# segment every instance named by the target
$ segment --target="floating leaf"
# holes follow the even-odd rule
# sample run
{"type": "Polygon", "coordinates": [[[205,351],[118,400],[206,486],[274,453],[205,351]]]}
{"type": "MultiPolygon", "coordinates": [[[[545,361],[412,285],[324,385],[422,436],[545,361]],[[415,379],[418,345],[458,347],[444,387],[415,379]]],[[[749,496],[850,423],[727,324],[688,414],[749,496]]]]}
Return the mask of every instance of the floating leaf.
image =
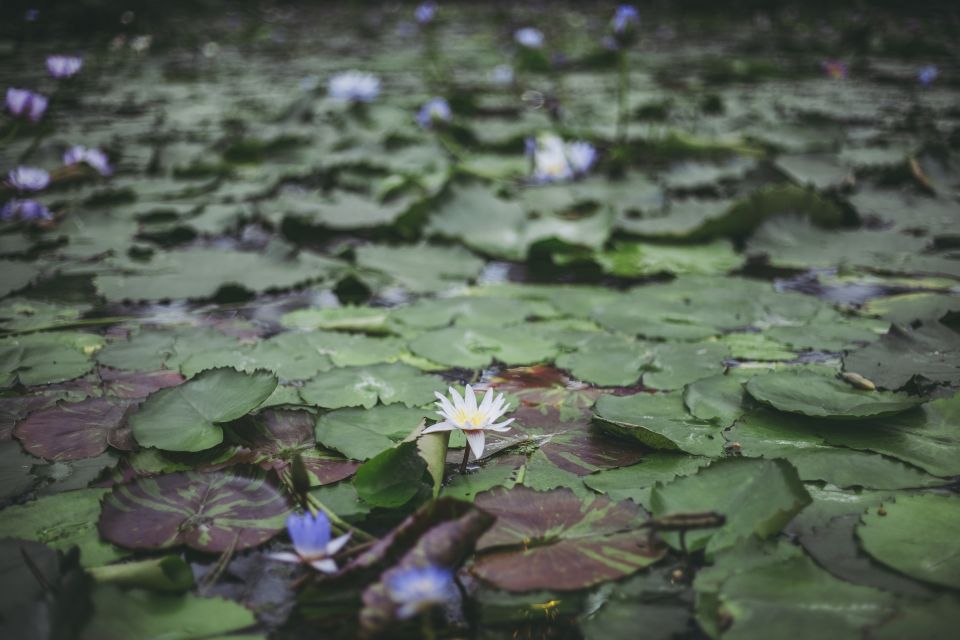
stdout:
{"type": "Polygon", "coordinates": [[[67,551],[73,546],[78,546],[81,554],[81,563],[85,566],[97,566],[109,563],[126,555],[124,551],[102,541],[96,529],[96,522],[100,515],[100,500],[109,490],[97,489],[83,489],[43,497],[28,503],[8,507],[3,511],[4,516],[0,521],[0,537],[14,537],[41,542],[61,551],[67,551]]]}
{"type": "Polygon", "coordinates": [[[120,429],[131,403],[127,401],[103,398],[89,398],[78,403],[59,403],[53,407],[34,412],[17,424],[14,434],[23,444],[25,449],[35,456],[49,460],[73,460],[94,457],[106,451],[109,445],[122,450],[131,450],[135,446],[129,431],[120,429]]]}
{"type": "Polygon", "coordinates": [[[540,492],[521,487],[507,489],[497,488],[476,496],[476,505],[497,518],[496,524],[477,542],[478,556],[471,571],[483,580],[499,588],[514,591],[545,589],[564,591],[580,589],[629,575],[657,561],[663,554],[663,550],[647,545],[645,534],[636,528],[642,520],[639,508],[629,502],[614,503],[604,496],[583,501],[567,488],[540,492]]]}
{"type": "Polygon", "coordinates": [[[749,457],[784,458],[796,467],[801,479],[807,481],[825,481],[842,488],[856,486],[877,489],[899,489],[944,485],[945,480],[931,476],[907,464],[876,454],[828,445],[821,435],[824,422],[799,416],[764,410],[745,415],[727,434],[728,441],[736,442],[742,454],[749,457]]]}
{"type": "MultiPolygon", "coordinates": [[[[708,555],[735,544],[753,535],[764,538],[777,534],[811,499],[793,467],[784,460],[725,459],[717,461],[692,475],[681,477],[665,485],[654,487],[650,497],[651,512],[657,517],[680,513],[717,512],[726,517],[726,522],[720,529],[693,531],[686,534],[686,547],[691,550],[706,548],[708,555]]],[[[676,534],[669,534],[666,538],[673,546],[677,546],[676,534]]]]}
{"type": "Polygon", "coordinates": [[[916,579],[960,590],[960,554],[957,549],[956,532],[960,524],[960,499],[953,495],[918,494],[897,497],[896,501],[867,511],[856,530],[863,547],[876,560],[916,579]]]}
{"type": "Polygon", "coordinates": [[[716,457],[722,453],[724,443],[721,431],[715,424],[692,417],[687,413],[680,393],[664,394],[637,393],[629,396],[601,395],[596,404],[595,415],[601,428],[619,437],[634,439],[649,447],[666,450],[678,450],[693,454],[716,457]]]}
{"type": "Polygon", "coordinates": [[[632,465],[598,472],[583,478],[585,484],[592,489],[608,496],[611,500],[618,501],[629,499],[646,508],[650,509],[650,495],[653,487],[659,483],[666,484],[680,476],[685,476],[695,473],[702,467],[710,463],[710,458],[662,452],[653,452],[644,456],[640,462],[632,465]]]}
{"type": "Polygon", "coordinates": [[[960,334],[955,328],[936,321],[927,321],[905,326],[892,325],[889,331],[876,342],[861,349],[850,352],[844,359],[844,370],[862,375],[875,382],[878,386],[889,389],[899,389],[915,378],[941,384],[957,384],[960,380],[960,334]]]}
{"type": "Polygon", "coordinates": [[[359,467],[352,483],[361,499],[373,506],[395,508],[404,505],[429,486],[422,481],[428,465],[420,456],[415,442],[405,442],[394,448],[388,449],[369,460],[359,467]]]}
{"type": "Polygon", "coordinates": [[[277,379],[265,371],[246,374],[230,369],[215,369],[203,373],[180,386],[155,392],[140,407],[130,418],[129,422],[135,438],[140,445],[175,451],[201,451],[219,444],[223,439],[223,432],[219,424],[242,417],[261,404],[277,388],[277,379]]]}
{"type": "Polygon", "coordinates": [[[924,469],[934,475],[945,477],[960,475],[960,458],[956,455],[960,442],[956,427],[957,421],[960,416],[960,395],[929,402],[916,409],[895,415],[862,422],[822,423],[816,428],[818,432],[828,443],[859,450],[872,451],[902,460],[924,469]]]}
{"type": "Polygon", "coordinates": [[[453,327],[423,334],[409,342],[411,352],[443,365],[477,369],[490,365],[494,360],[510,365],[523,365],[552,360],[558,352],[554,342],[541,336],[533,324],[521,327],[483,328],[467,328],[453,327]]]}
{"type": "Polygon", "coordinates": [[[299,456],[310,479],[312,486],[334,483],[353,475],[359,465],[355,462],[317,449],[314,433],[315,417],[306,411],[265,410],[252,419],[231,429],[229,440],[241,448],[230,461],[255,464],[266,470],[272,470],[283,476],[291,473],[295,458],[299,456]]]}
{"type": "Polygon", "coordinates": [[[98,526],[101,536],[121,546],[136,549],[159,549],[185,545],[201,551],[219,553],[229,549],[240,550],[256,546],[270,539],[282,530],[289,508],[282,495],[262,479],[248,478],[221,473],[195,473],[189,472],[137,479],[133,483],[116,487],[104,500],[98,526]]]}
{"type": "Polygon", "coordinates": [[[307,382],[300,390],[300,396],[307,403],[327,408],[359,406],[370,408],[380,402],[384,404],[401,403],[409,407],[426,404],[432,400],[435,392],[443,390],[446,385],[442,378],[429,374],[424,374],[414,367],[400,362],[362,367],[345,367],[320,374],[314,379],[307,382]]]}
{"type": "Polygon", "coordinates": [[[397,405],[388,406],[377,406],[366,410],[349,408],[336,410],[323,414],[316,419],[316,436],[317,442],[328,448],[336,450],[353,460],[367,460],[392,447],[409,436],[424,419],[436,417],[432,411],[402,407],[397,405]]]}
{"type": "Polygon", "coordinates": [[[238,603],[221,598],[204,598],[189,594],[166,594],[138,589],[124,590],[111,585],[102,585],[93,592],[94,615],[80,635],[81,640],[127,640],[131,638],[162,638],[170,640],[200,640],[253,626],[257,622],[254,614],[238,603]]]}
{"type": "Polygon", "coordinates": [[[806,370],[784,370],[757,376],[748,381],[745,388],[752,397],[779,410],[809,416],[839,419],[863,419],[899,413],[917,406],[923,399],[905,395],[858,389],[841,380],[806,370]]]}

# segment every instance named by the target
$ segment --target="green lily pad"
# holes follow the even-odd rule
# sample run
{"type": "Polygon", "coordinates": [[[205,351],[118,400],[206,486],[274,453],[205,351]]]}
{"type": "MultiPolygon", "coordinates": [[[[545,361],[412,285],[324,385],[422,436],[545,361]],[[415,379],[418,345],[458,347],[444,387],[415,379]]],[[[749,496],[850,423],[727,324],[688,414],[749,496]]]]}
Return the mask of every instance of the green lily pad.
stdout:
{"type": "Polygon", "coordinates": [[[859,450],[872,451],[905,461],[923,469],[936,476],[947,477],[960,475],[960,461],[956,454],[960,439],[955,427],[960,416],[960,394],[932,401],[914,410],[869,421],[822,424],[818,426],[818,432],[828,443],[859,450]]]}
{"type": "Polygon", "coordinates": [[[476,369],[488,366],[495,360],[508,365],[532,364],[551,360],[557,355],[557,348],[554,342],[541,336],[533,324],[519,327],[489,328],[467,328],[453,327],[423,334],[411,341],[409,346],[413,353],[443,365],[476,369]]]}
{"type": "Polygon", "coordinates": [[[835,578],[805,557],[797,557],[780,562],[735,573],[721,585],[719,597],[720,606],[733,618],[733,624],[724,634],[725,638],[748,639],[769,637],[771,628],[779,628],[778,637],[797,639],[816,637],[828,637],[854,640],[863,637],[864,628],[881,620],[893,611],[893,595],[877,589],[850,584],[835,578]]]}
{"type": "Polygon", "coordinates": [[[426,404],[434,398],[434,393],[447,387],[445,381],[437,376],[423,373],[414,367],[401,363],[392,363],[359,367],[345,367],[320,374],[300,388],[300,395],[304,402],[326,408],[336,408],[356,406],[371,408],[379,402],[386,404],[401,403],[409,407],[426,404]]]}
{"type": "Polygon", "coordinates": [[[678,389],[691,382],[723,372],[725,359],[729,358],[730,352],[724,344],[713,342],[686,344],[664,344],[653,347],[654,359],[649,371],[643,375],[644,386],[665,390],[678,389]]]}
{"type": "Polygon", "coordinates": [[[822,421],[766,410],[759,410],[743,417],[726,433],[727,440],[737,443],[742,454],[749,457],[784,458],[796,467],[801,479],[805,481],[825,481],[842,488],[858,486],[875,489],[897,489],[939,486],[946,482],[908,464],[878,454],[827,445],[822,435],[822,421]]]}
{"type": "Polygon", "coordinates": [[[427,463],[419,454],[415,442],[404,442],[373,457],[358,468],[353,483],[359,497],[369,505],[390,508],[397,508],[409,502],[418,494],[429,489],[430,485],[422,481],[427,475],[427,463]]]}
{"type": "Polygon", "coordinates": [[[201,451],[215,446],[223,440],[223,430],[217,425],[242,417],[264,402],[277,387],[277,379],[265,371],[247,374],[231,369],[214,369],[200,374],[182,385],[153,393],[128,420],[136,441],[141,445],[172,451],[201,451]]]}
{"type": "Polygon", "coordinates": [[[167,640],[200,640],[240,630],[252,626],[257,622],[254,614],[242,605],[227,599],[199,597],[191,594],[168,594],[138,589],[126,590],[110,585],[102,585],[93,592],[93,605],[95,613],[80,635],[81,640],[126,640],[132,638],[163,638],[167,640]]]}
{"type": "Polygon", "coordinates": [[[355,250],[357,266],[379,271],[411,292],[419,293],[440,291],[463,283],[478,276],[485,262],[461,247],[446,247],[421,244],[409,246],[364,245],[355,250]]]}
{"type": "MultiPolygon", "coordinates": [[[[687,549],[693,550],[705,548],[708,556],[755,535],[761,538],[767,538],[779,532],[791,518],[811,501],[794,467],[784,460],[725,459],[717,461],[694,474],[678,478],[667,484],[654,487],[650,497],[651,512],[658,517],[680,513],[717,512],[726,516],[726,523],[717,530],[689,531],[686,536],[687,549]]],[[[665,538],[673,547],[678,545],[676,534],[668,534],[665,538]]]]}
{"type": "Polygon", "coordinates": [[[478,554],[471,571],[481,579],[501,589],[524,591],[543,589],[562,591],[581,589],[609,580],[625,577],[659,560],[664,550],[646,545],[636,529],[641,520],[640,508],[629,502],[615,503],[605,497],[596,497],[583,501],[567,488],[540,492],[521,487],[509,489],[497,488],[478,495],[475,501],[478,507],[497,517],[496,523],[477,543],[478,554]]]}
{"type": "Polygon", "coordinates": [[[431,411],[394,405],[378,406],[367,409],[348,408],[335,410],[321,415],[317,418],[315,432],[317,442],[328,448],[333,449],[354,460],[367,460],[392,447],[410,435],[425,418],[435,419],[436,415],[431,411]]]}
{"type": "Polygon", "coordinates": [[[744,258],[737,255],[729,241],[720,239],[706,245],[666,245],[647,243],[619,243],[612,249],[598,253],[595,258],[604,271],[612,275],[624,277],[635,277],[653,275],[661,273],[680,274],[713,274],[729,272],[741,266],[744,258]]]}
{"type": "Polygon", "coordinates": [[[102,497],[110,490],[98,489],[82,489],[43,497],[21,505],[10,506],[4,509],[4,516],[0,521],[0,537],[13,537],[40,542],[65,552],[74,546],[80,547],[81,563],[85,566],[96,566],[107,564],[125,556],[126,552],[101,540],[96,527],[96,522],[100,515],[102,497]]]}
{"type": "Polygon", "coordinates": [[[883,513],[878,509],[868,510],[862,517],[856,531],[864,549],[876,560],[914,578],[927,582],[960,590],[960,550],[955,534],[960,523],[960,499],[953,495],[918,494],[898,497],[895,502],[884,505],[883,513]]]}
{"type": "Polygon", "coordinates": [[[651,361],[653,355],[647,344],[621,336],[598,332],[588,337],[579,344],[576,352],[560,355],[556,360],[556,366],[568,370],[574,378],[602,386],[627,386],[636,384],[642,372],[651,361]]]}
{"type": "Polygon", "coordinates": [[[104,499],[102,512],[99,517],[98,529],[104,538],[122,547],[134,549],[159,549],[185,545],[200,551],[220,553],[228,549],[241,550],[262,544],[283,530],[289,508],[282,494],[262,479],[238,476],[222,473],[199,473],[187,472],[139,479],[130,484],[117,487],[104,499]]]}
{"type": "Polygon", "coordinates": [[[683,451],[691,454],[713,457],[721,455],[724,443],[721,431],[715,424],[693,417],[687,413],[680,393],[662,394],[639,393],[627,396],[604,395],[598,399],[595,409],[595,415],[601,428],[619,437],[634,439],[649,447],[671,451],[683,451]]]}
{"type": "Polygon", "coordinates": [[[646,508],[650,509],[650,495],[653,487],[659,483],[668,483],[677,477],[691,475],[710,463],[710,458],[662,452],[654,452],[644,456],[640,462],[629,466],[601,471],[584,477],[583,481],[588,487],[617,501],[629,499],[646,508]]]}
{"type": "Polygon", "coordinates": [[[909,325],[892,325],[889,331],[877,341],[861,349],[850,352],[844,358],[844,369],[865,376],[879,386],[888,389],[899,389],[915,378],[935,383],[955,385],[960,383],[960,335],[955,327],[935,321],[924,321],[909,325]]]}
{"type": "Polygon", "coordinates": [[[224,287],[236,287],[255,292],[289,288],[299,284],[328,278],[343,267],[335,260],[307,253],[293,254],[287,246],[277,243],[266,251],[257,253],[208,249],[195,249],[163,252],[146,266],[126,274],[102,274],[94,279],[99,292],[111,301],[136,300],[160,300],[172,298],[205,298],[214,296],[224,287]]]}
{"type": "Polygon", "coordinates": [[[748,393],[755,399],[782,411],[815,417],[858,420],[896,414],[913,408],[921,403],[923,399],[906,395],[858,389],[841,380],[806,370],[783,370],[753,377],[745,386],[748,393]]]}

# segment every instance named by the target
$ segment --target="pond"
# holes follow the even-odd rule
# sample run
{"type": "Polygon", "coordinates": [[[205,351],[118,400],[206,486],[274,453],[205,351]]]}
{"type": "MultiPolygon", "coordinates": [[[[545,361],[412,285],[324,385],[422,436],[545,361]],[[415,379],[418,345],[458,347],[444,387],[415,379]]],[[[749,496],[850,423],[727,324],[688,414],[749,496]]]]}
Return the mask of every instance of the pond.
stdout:
{"type": "Polygon", "coordinates": [[[958,16],[949,6],[742,4],[722,13],[704,2],[651,6],[525,3],[90,2],[0,8],[0,172],[0,580],[2,637],[101,640],[141,638],[940,638],[960,624],[960,159],[958,16]]]}

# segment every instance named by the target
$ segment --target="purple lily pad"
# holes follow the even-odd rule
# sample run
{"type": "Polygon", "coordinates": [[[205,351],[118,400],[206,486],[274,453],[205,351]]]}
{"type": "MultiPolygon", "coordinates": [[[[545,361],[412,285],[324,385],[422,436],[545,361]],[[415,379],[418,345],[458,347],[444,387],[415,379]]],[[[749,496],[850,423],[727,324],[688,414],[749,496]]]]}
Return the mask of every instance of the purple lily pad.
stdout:
{"type": "Polygon", "coordinates": [[[49,460],[76,460],[94,457],[106,451],[109,446],[123,450],[133,450],[135,445],[129,430],[122,427],[126,413],[133,403],[127,400],[104,398],[90,398],[76,403],[58,403],[54,406],[36,411],[18,423],[14,430],[15,437],[21,441],[25,450],[33,455],[49,460]]]}
{"type": "Polygon", "coordinates": [[[554,591],[580,590],[607,581],[625,577],[659,560],[665,554],[665,548],[651,545],[645,532],[637,527],[643,522],[640,507],[628,501],[614,502],[603,496],[582,500],[566,488],[540,492],[518,486],[509,490],[497,488],[476,496],[475,505],[497,518],[495,525],[481,537],[476,546],[480,554],[471,569],[476,576],[498,588],[513,591],[549,590],[554,591]]]}
{"type": "Polygon", "coordinates": [[[139,479],[130,484],[116,487],[103,501],[99,529],[102,537],[117,545],[137,549],[158,549],[185,545],[201,551],[220,553],[228,549],[241,550],[262,544],[283,530],[285,519],[290,509],[283,495],[263,479],[236,476],[225,473],[199,473],[187,472],[139,479]]]}

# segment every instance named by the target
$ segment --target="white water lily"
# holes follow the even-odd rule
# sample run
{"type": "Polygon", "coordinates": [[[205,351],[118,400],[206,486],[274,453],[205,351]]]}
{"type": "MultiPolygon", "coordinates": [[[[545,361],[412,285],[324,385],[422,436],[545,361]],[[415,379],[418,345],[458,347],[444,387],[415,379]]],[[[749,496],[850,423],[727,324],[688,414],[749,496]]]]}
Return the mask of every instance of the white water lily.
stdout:
{"type": "Polygon", "coordinates": [[[527,154],[532,160],[532,175],[533,181],[538,183],[559,182],[568,180],[585,174],[596,160],[596,148],[584,141],[566,142],[556,134],[545,133],[540,135],[535,139],[527,139],[527,154]]]}
{"type": "Polygon", "coordinates": [[[328,83],[328,93],[334,100],[354,102],[370,102],[378,97],[380,90],[380,80],[374,75],[357,71],[347,71],[331,77],[328,83]]]}
{"type": "Polygon", "coordinates": [[[473,389],[468,383],[463,397],[451,386],[449,391],[452,401],[438,392],[436,394],[440,411],[436,411],[444,420],[424,429],[423,434],[461,429],[465,434],[470,448],[476,459],[481,458],[485,444],[485,431],[503,432],[509,430],[509,425],[516,419],[512,418],[496,423],[510,408],[501,392],[494,398],[494,391],[489,388],[479,406],[473,389]]]}

